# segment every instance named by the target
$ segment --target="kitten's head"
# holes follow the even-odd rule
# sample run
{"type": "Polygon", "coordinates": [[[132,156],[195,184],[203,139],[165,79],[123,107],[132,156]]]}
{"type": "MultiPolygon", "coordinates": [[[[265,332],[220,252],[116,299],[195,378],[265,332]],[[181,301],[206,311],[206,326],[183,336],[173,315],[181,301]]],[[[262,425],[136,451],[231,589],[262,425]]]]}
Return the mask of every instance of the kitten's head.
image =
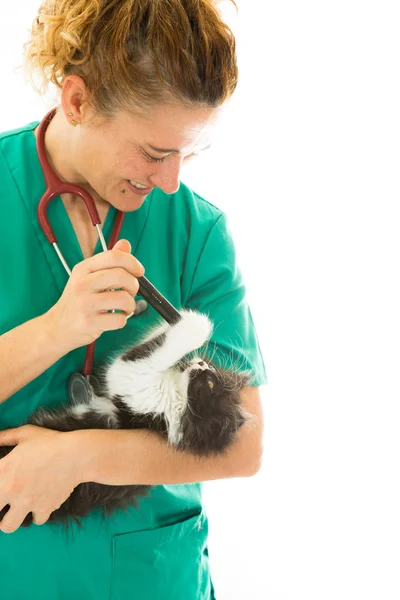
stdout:
{"type": "Polygon", "coordinates": [[[249,416],[245,412],[241,406],[240,392],[250,381],[248,374],[219,368],[209,361],[197,358],[187,363],[185,367],[180,366],[187,378],[187,404],[185,410],[181,416],[180,429],[182,433],[182,441],[177,447],[184,450],[186,446],[200,455],[207,455],[217,452],[221,452],[230,445],[240,427],[247,421],[249,416]]]}

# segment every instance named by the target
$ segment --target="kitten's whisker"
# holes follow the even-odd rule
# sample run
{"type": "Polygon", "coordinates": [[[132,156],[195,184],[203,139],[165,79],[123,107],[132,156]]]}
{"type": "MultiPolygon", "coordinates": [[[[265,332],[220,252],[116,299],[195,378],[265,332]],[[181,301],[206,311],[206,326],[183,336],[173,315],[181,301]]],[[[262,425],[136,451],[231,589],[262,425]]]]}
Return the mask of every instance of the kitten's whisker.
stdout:
{"type": "Polygon", "coordinates": [[[242,357],[236,357],[236,361],[235,362],[232,356],[232,362],[229,368],[231,370],[234,372],[238,372],[242,371],[244,366],[247,364],[247,360],[245,356],[241,356],[242,357]]]}
{"type": "Polygon", "coordinates": [[[218,344],[214,343],[213,353],[212,353],[210,361],[213,362],[214,362],[214,358],[217,354],[217,345],[218,344]]]}

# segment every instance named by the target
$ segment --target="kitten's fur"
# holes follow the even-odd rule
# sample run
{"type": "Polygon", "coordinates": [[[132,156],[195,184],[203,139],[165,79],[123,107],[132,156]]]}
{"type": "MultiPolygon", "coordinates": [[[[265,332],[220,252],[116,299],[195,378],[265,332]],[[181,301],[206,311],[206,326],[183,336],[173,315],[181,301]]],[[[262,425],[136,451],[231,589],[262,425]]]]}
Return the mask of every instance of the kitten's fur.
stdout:
{"type": "MultiPolygon", "coordinates": [[[[233,442],[236,433],[249,417],[240,405],[240,390],[249,383],[249,374],[218,368],[213,364],[196,356],[188,359],[187,355],[204,344],[212,334],[212,324],[206,315],[190,310],[181,310],[181,321],[171,326],[165,323],[156,327],[139,345],[132,347],[115,358],[92,379],[93,398],[90,404],[68,405],[57,409],[39,408],[30,417],[28,423],[60,431],[70,431],[80,429],[132,429],[145,428],[159,433],[178,450],[186,451],[199,456],[221,453],[233,442]]],[[[91,508],[102,507],[104,514],[108,515],[118,508],[125,508],[129,505],[137,506],[137,497],[148,495],[151,485],[106,485],[93,482],[79,484],[61,507],[52,513],[48,522],[63,522],[67,524],[70,516],[80,525],[79,517],[84,517],[91,508]]],[[[29,526],[32,522],[32,513],[28,513],[21,526],[29,526]]],[[[0,447],[0,458],[9,453],[13,447],[0,447]]],[[[0,513],[0,520],[8,510],[8,504],[0,513]]]]}

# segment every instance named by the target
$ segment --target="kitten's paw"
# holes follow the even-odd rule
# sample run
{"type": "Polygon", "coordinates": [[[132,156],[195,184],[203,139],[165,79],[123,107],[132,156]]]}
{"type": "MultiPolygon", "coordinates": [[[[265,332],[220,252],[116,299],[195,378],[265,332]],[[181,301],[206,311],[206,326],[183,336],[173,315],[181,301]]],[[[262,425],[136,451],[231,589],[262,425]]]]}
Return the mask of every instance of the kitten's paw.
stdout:
{"type": "Polygon", "coordinates": [[[202,346],[211,337],[213,330],[213,325],[208,316],[199,312],[192,310],[184,309],[180,311],[181,321],[176,324],[175,327],[179,327],[180,330],[190,344],[192,351],[202,346]]]}

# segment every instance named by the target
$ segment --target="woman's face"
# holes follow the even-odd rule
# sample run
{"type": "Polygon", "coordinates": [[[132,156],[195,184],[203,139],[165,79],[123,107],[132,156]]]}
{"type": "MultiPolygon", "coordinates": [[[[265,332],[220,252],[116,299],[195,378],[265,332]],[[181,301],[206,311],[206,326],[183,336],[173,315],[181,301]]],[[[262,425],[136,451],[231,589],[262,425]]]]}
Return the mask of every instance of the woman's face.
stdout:
{"type": "Polygon", "coordinates": [[[126,212],[138,209],[143,203],[148,193],[156,186],[168,194],[172,194],[179,189],[179,178],[181,167],[196,154],[210,145],[210,136],[217,117],[218,109],[191,109],[167,106],[153,110],[146,117],[139,117],[123,112],[118,112],[110,123],[98,125],[85,124],[85,117],[73,132],[73,151],[74,169],[98,195],[116,208],[126,212]],[[137,190],[132,186],[133,182],[147,187],[143,190],[137,190]]]}

